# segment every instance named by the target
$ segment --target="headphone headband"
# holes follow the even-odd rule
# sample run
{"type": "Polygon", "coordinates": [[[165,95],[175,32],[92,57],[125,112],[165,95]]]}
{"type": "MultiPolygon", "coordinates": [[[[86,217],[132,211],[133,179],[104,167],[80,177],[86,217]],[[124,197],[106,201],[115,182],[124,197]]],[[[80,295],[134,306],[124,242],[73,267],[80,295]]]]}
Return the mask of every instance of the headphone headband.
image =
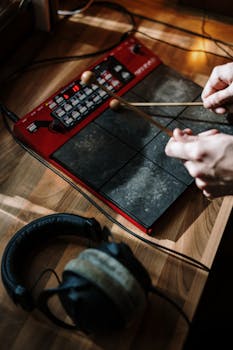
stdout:
{"type": "Polygon", "coordinates": [[[8,293],[15,303],[21,305],[23,309],[30,311],[35,307],[32,296],[23,284],[20,278],[19,272],[21,268],[21,260],[24,255],[39,243],[47,242],[48,238],[54,238],[60,236],[74,235],[80,237],[89,238],[97,242],[106,241],[107,239],[106,234],[102,231],[98,222],[93,218],[85,218],[74,214],[61,213],[57,214],[53,214],[42,217],[35,220],[23,227],[18,231],[16,233],[8,243],[5,249],[2,259],[1,270],[2,280],[8,293]]]}
{"type": "Polygon", "coordinates": [[[39,218],[31,222],[17,231],[8,243],[3,254],[1,267],[2,281],[9,295],[15,304],[19,304],[25,311],[31,311],[36,307],[53,322],[59,326],[71,329],[77,328],[85,332],[93,331],[98,332],[103,330],[121,328],[133,322],[145,308],[146,304],[147,294],[151,285],[151,279],[143,266],[135,257],[129,246],[124,243],[108,242],[109,230],[102,230],[100,224],[93,218],[85,218],[73,214],[59,213],[39,218]],[[56,288],[42,290],[37,298],[33,297],[32,292],[24,286],[23,270],[23,263],[29,252],[33,251],[41,244],[46,245],[49,239],[69,235],[90,239],[98,243],[102,242],[98,247],[86,249],[80,253],[78,257],[67,264],[62,275],[62,279],[56,288]],[[68,324],[57,316],[49,306],[49,300],[53,295],[57,295],[66,313],[73,321],[73,325],[68,324]]]}

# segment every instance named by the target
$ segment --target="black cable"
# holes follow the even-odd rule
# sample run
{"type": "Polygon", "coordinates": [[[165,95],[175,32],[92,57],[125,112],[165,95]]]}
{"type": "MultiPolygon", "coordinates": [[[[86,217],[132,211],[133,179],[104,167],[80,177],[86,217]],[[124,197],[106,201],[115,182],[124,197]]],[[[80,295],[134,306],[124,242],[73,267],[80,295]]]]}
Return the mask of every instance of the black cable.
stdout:
{"type": "MultiPolygon", "coordinates": [[[[222,42],[220,42],[214,38],[207,32],[205,28],[206,22],[206,9],[204,9],[202,24],[201,28],[202,28],[203,37],[205,34],[205,36],[210,39],[209,40],[213,41],[218,48],[219,48],[225,53],[232,59],[233,59],[233,55],[232,55],[222,46],[220,46],[224,43],[222,42]]],[[[230,49],[232,50],[231,47],[230,49]]],[[[225,43],[224,45],[226,45],[225,43]]],[[[230,44],[229,46],[231,46],[230,44]]]]}
{"type": "Polygon", "coordinates": [[[85,11],[90,7],[94,0],[88,0],[88,2],[84,5],[81,7],[72,10],[68,10],[58,9],[57,12],[58,15],[68,16],[75,15],[81,13],[85,11]]]}
{"type": "MultiPolygon", "coordinates": [[[[124,8],[124,12],[125,10],[129,16],[130,14],[133,18],[135,17],[159,24],[166,25],[166,26],[183,32],[189,34],[196,36],[199,36],[203,38],[208,39],[212,41],[230,57],[228,58],[232,58],[232,55],[230,54],[219,45],[218,46],[219,43],[228,46],[232,46],[233,48],[233,43],[226,42],[220,39],[215,38],[211,36],[207,33],[203,33],[201,34],[197,32],[187,29],[159,20],[155,19],[142,15],[136,13],[124,8]]],[[[184,50],[191,52],[203,52],[221,57],[225,57],[225,56],[211,52],[211,51],[195,49],[188,49],[175,44],[173,44],[161,39],[153,38],[152,36],[145,34],[147,33],[139,32],[142,34],[147,36],[151,39],[159,41],[163,43],[165,43],[176,48],[184,50]]],[[[100,7],[103,2],[106,7],[112,8],[119,4],[103,1],[98,1],[94,3],[96,4],[94,5],[100,5],[100,7]]],[[[135,30],[136,28],[136,22],[134,28],[135,30]]]]}
{"type": "MultiPolygon", "coordinates": [[[[68,61],[71,60],[90,58],[91,57],[105,53],[111,50],[120,44],[126,37],[128,32],[122,34],[119,40],[115,43],[106,48],[96,51],[96,52],[79,55],[75,55],[62,57],[51,57],[46,59],[36,60],[31,64],[33,65],[37,65],[37,64],[55,62],[59,62],[59,63],[64,61],[64,59],[68,61]]],[[[93,3],[97,6],[102,5],[100,6],[105,6],[119,12],[124,14],[128,17],[129,21],[130,24],[132,28],[131,31],[134,31],[136,28],[136,24],[133,16],[126,8],[121,5],[105,1],[104,1],[93,3]]]]}
{"type": "MultiPolygon", "coordinates": [[[[214,56],[228,58],[228,57],[224,56],[220,54],[214,53],[211,51],[199,49],[190,49],[177,45],[161,39],[152,37],[152,36],[146,33],[135,29],[135,30],[132,31],[132,33],[138,33],[147,37],[152,40],[157,41],[168,44],[168,45],[185,51],[190,52],[200,52],[202,53],[214,55],[214,56]]],[[[129,33],[130,35],[130,32],[129,33]]]]}
{"type": "MultiPolygon", "coordinates": [[[[177,302],[176,302],[172,299],[166,294],[161,291],[156,287],[152,285],[151,284],[149,291],[150,292],[156,295],[170,303],[182,316],[189,326],[191,325],[191,322],[186,314],[183,310],[182,307],[179,306],[177,302]]],[[[53,274],[56,278],[58,285],[62,284],[61,283],[61,281],[57,273],[54,269],[50,268],[45,268],[36,279],[33,285],[30,289],[29,292],[32,293],[32,292],[36,287],[39,282],[45,274],[49,273],[53,274]]]]}
{"type": "Polygon", "coordinates": [[[210,269],[206,265],[191,257],[187,255],[164,246],[150,240],[146,238],[141,236],[135,232],[131,230],[126,227],[113,217],[99,205],[75,183],[69,178],[39,155],[33,150],[15,137],[15,136],[11,129],[4,113],[2,113],[3,118],[5,126],[12,136],[16,143],[17,143],[26,151],[41,163],[69,184],[76,190],[90,203],[99,211],[110,221],[115,224],[123,230],[128,233],[134,237],[160,251],[165,252],[185,262],[189,263],[189,265],[193,266],[209,273],[210,269]]]}
{"type": "MultiPolygon", "coordinates": [[[[31,155],[56,174],[68,183],[76,190],[108,219],[113,223],[117,225],[126,232],[154,248],[172,255],[188,263],[192,266],[202,269],[207,272],[211,271],[208,267],[195,259],[191,257],[159,244],[151,241],[139,235],[126,227],[114,218],[101,207],[79,187],[71,180],[51,165],[26,145],[17,139],[14,135],[7,121],[6,117],[10,119],[15,124],[19,119],[14,113],[10,111],[2,104],[0,104],[0,109],[3,116],[4,123],[7,129],[11,134],[16,142],[31,155]]],[[[96,6],[105,6],[124,13],[129,16],[132,27],[132,29],[122,35],[119,42],[115,43],[109,47],[95,52],[82,55],[59,57],[52,57],[45,59],[32,62],[30,66],[38,66],[42,64],[59,63],[67,61],[83,59],[106,53],[114,48],[131,33],[138,33],[152,39],[169,45],[182,50],[194,52],[203,52],[222,57],[226,57],[219,54],[204,50],[198,50],[188,49],[151,36],[136,29],[136,26],[134,16],[169,26],[175,29],[194,35],[198,35],[211,40],[227,54],[231,58],[233,57],[217,43],[227,44],[220,40],[214,38],[204,31],[202,35],[196,33],[161,21],[155,20],[130,12],[122,6],[118,4],[104,1],[94,3],[96,6]]],[[[189,326],[191,323],[188,317],[179,305],[173,300],[153,286],[149,289],[153,293],[163,298],[176,308],[183,317],[189,326]]],[[[46,269],[41,274],[32,288],[33,289],[45,273],[50,272],[54,273],[59,283],[59,278],[55,271],[51,269],[46,269]]],[[[228,44],[229,46],[233,46],[233,44],[228,44]]]]}
{"type": "Polygon", "coordinates": [[[208,35],[201,33],[203,34],[201,34],[197,32],[174,25],[170,23],[155,19],[139,14],[135,13],[136,12],[131,12],[131,14],[138,18],[146,20],[152,22],[164,25],[173,29],[175,29],[191,35],[197,36],[201,37],[205,39],[210,39],[214,41],[216,41],[227,46],[232,46],[233,48],[233,43],[226,42],[220,39],[214,38],[215,37],[210,38],[208,35]]]}
{"type": "MultiPolygon", "coordinates": [[[[7,27],[10,23],[16,19],[20,12],[24,10],[31,2],[31,0],[21,0],[17,6],[14,5],[16,5],[15,3],[11,3],[7,5],[6,11],[7,13],[11,12],[12,15],[7,18],[4,17],[4,12],[2,18],[3,16],[4,21],[2,21],[2,23],[0,27],[0,30],[2,30],[7,27]],[[12,7],[12,11],[11,9],[12,7]]],[[[3,9],[4,11],[4,8],[3,9]]]]}
{"type": "Polygon", "coordinates": [[[95,1],[93,4],[93,5],[102,7],[103,5],[108,8],[113,9],[119,12],[121,12],[130,18],[131,22],[134,28],[135,26],[136,28],[136,23],[134,18],[134,14],[125,7],[117,3],[114,3],[110,1],[95,1]]]}
{"type": "Polygon", "coordinates": [[[99,50],[95,52],[91,52],[86,54],[69,56],[51,57],[34,61],[26,64],[25,67],[22,67],[18,70],[6,78],[6,80],[11,80],[17,77],[21,73],[34,69],[36,69],[43,65],[62,63],[68,61],[72,61],[84,59],[97,56],[98,55],[103,54],[115,48],[123,40],[131,33],[137,32],[142,35],[146,36],[152,40],[158,41],[166,44],[173,47],[189,52],[201,52],[219,57],[226,58],[233,58],[229,53],[225,51],[225,52],[229,57],[210,51],[198,49],[188,49],[184,47],[180,46],[158,38],[155,38],[148,34],[143,32],[136,29],[136,23],[134,17],[145,19],[145,20],[165,25],[170,27],[193,35],[198,36],[217,42],[221,43],[225,45],[233,46],[233,44],[227,43],[223,41],[207,35],[197,33],[162,21],[153,19],[130,11],[121,5],[115,3],[104,1],[97,1],[92,4],[92,6],[104,6],[126,14],[129,17],[132,28],[128,31],[122,34],[121,38],[115,43],[106,48],[99,50]]]}
{"type": "MultiPolygon", "coordinates": [[[[8,111],[7,115],[4,110],[9,110],[5,107],[1,109],[4,123],[15,141],[25,150],[36,159],[40,161],[44,165],[68,183],[75,189],[97,209],[107,218],[113,223],[117,225],[125,231],[140,240],[156,249],[171,255],[177,258],[182,260],[190,265],[205,271],[209,273],[210,269],[207,266],[203,264],[189,256],[153,242],[137,234],[123,225],[115,219],[109,214],[101,207],[89,196],[83,191],[78,186],[52,166],[26,145],[17,139],[14,134],[8,122],[6,117],[10,116],[12,112],[8,111]]],[[[191,322],[186,314],[180,306],[173,300],[167,295],[152,285],[149,291],[157,295],[165,300],[171,304],[181,315],[190,327],[191,322]]],[[[37,284],[44,274],[48,272],[52,272],[55,276],[59,284],[60,280],[55,270],[48,268],[43,271],[37,279],[31,289],[34,289],[37,284]]]]}
{"type": "Polygon", "coordinates": [[[191,322],[186,314],[180,306],[172,299],[167,295],[154,286],[152,285],[150,288],[150,292],[155,293],[153,294],[157,295],[163,299],[164,299],[168,302],[174,307],[176,308],[178,312],[182,315],[185,321],[186,321],[189,327],[191,324],[191,322]]]}
{"type": "Polygon", "coordinates": [[[29,5],[31,2],[32,4],[32,0],[21,0],[18,6],[19,9],[23,9],[29,5]]]}
{"type": "Polygon", "coordinates": [[[220,40],[214,38],[210,38],[208,35],[201,34],[172,25],[168,23],[157,20],[144,16],[136,14],[130,11],[126,8],[120,4],[111,2],[103,1],[97,1],[92,4],[92,6],[97,6],[106,7],[114,10],[124,14],[129,18],[129,22],[131,23],[132,29],[124,33],[123,34],[119,41],[108,48],[98,51],[94,53],[90,53],[82,55],[78,55],[58,57],[53,57],[45,59],[37,60],[31,63],[30,65],[44,64],[49,63],[54,63],[58,62],[58,63],[66,61],[83,59],[95,56],[109,51],[118,45],[121,41],[125,39],[125,37],[131,33],[136,32],[146,36],[151,39],[164,43],[176,48],[190,52],[202,52],[214,55],[220,57],[226,57],[220,54],[213,52],[205,50],[197,49],[188,49],[178,45],[169,42],[162,39],[155,38],[151,36],[136,29],[136,23],[134,18],[135,16],[150,21],[157,23],[164,24],[175,29],[197,36],[204,37],[213,41],[218,41],[227,45],[227,44],[220,40]]]}
{"type": "Polygon", "coordinates": [[[208,54],[223,58],[229,58],[224,55],[218,54],[207,50],[197,49],[189,49],[169,42],[158,38],[155,38],[148,34],[143,32],[136,29],[132,29],[124,33],[121,37],[118,42],[107,48],[91,53],[87,53],[87,54],[67,56],[53,57],[48,58],[34,61],[28,64],[26,64],[25,68],[21,68],[12,74],[6,79],[7,81],[15,79],[19,74],[40,68],[42,66],[52,64],[58,64],[63,63],[69,61],[73,61],[85,59],[97,56],[104,53],[108,52],[118,46],[128,36],[133,33],[137,33],[147,37],[152,40],[160,42],[184,51],[191,52],[199,52],[208,54]]]}
{"type": "MultiPolygon", "coordinates": [[[[79,55],[52,57],[44,58],[46,59],[35,60],[27,64],[14,72],[4,80],[8,81],[17,78],[18,74],[24,73],[24,72],[39,68],[41,66],[47,65],[52,63],[53,64],[57,64],[65,62],[85,59],[97,56],[105,53],[112,50],[120,44],[128,35],[128,31],[121,35],[120,39],[111,45],[107,47],[97,51],[79,55]]],[[[95,3],[96,6],[100,5],[108,7],[126,15],[129,19],[129,23],[131,26],[131,31],[135,31],[136,27],[135,21],[133,15],[124,7],[118,4],[110,3],[104,1],[99,3],[95,3]]]]}
{"type": "Polygon", "coordinates": [[[9,111],[0,101],[0,111],[4,114],[14,123],[15,123],[20,119],[16,114],[11,111],[9,111]]]}
{"type": "MultiPolygon", "coordinates": [[[[196,50],[191,49],[187,49],[175,44],[172,44],[163,40],[159,39],[152,38],[151,36],[147,35],[149,38],[157,40],[161,42],[164,42],[173,47],[184,50],[192,52],[202,52],[207,54],[211,54],[219,57],[223,57],[231,59],[233,59],[233,55],[230,54],[225,48],[221,46],[221,44],[229,47],[233,47],[233,43],[226,42],[220,39],[214,38],[204,30],[203,20],[202,25],[202,34],[171,24],[170,23],[161,21],[162,20],[153,19],[149,17],[131,12],[134,16],[142,19],[156,23],[158,23],[183,32],[189,34],[201,37],[204,39],[207,39],[211,41],[227,55],[228,57],[224,56],[220,54],[213,53],[212,51],[198,49],[196,50]]],[[[145,33],[141,32],[141,34],[146,35],[145,33]]]]}
{"type": "MultiPolygon", "coordinates": [[[[30,66],[34,66],[48,64],[52,63],[52,64],[56,63],[60,63],[68,61],[78,60],[85,59],[96,56],[102,54],[103,54],[113,49],[117,46],[125,39],[125,34],[123,38],[121,37],[117,42],[106,48],[99,50],[95,52],[79,55],[66,56],[56,57],[50,57],[45,59],[37,60],[31,63],[30,66]]],[[[26,69],[27,72],[30,69],[26,69]]]]}
{"type": "MultiPolygon", "coordinates": [[[[233,47],[233,43],[229,43],[224,41],[223,40],[212,37],[209,36],[208,33],[203,33],[201,34],[188,29],[177,26],[170,23],[166,22],[139,14],[131,11],[119,4],[115,2],[107,1],[96,1],[90,6],[103,6],[103,5],[108,8],[113,8],[111,9],[117,10],[126,14],[130,17],[132,18],[137,17],[144,20],[164,25],[173,29],[178,30],[191,35],[203,37],[203,38],[212,40],[212,41],[221,43],[222,44],[233,47]]],[[[136,24],[134,19],[134,27],[136,27],[136,24]]]]}
{"type": "Polygon", "coordinates": [[[53,274],[55,276],[58,283],[59,284],[61,284],[61,281],[57,273],[54,269],[50,268],[45,268],[47,269],[44,269],[36,279],[33,285],[30,289],[29,291],[32,292],[35,288],[41,279],[45,274],[49,272],[53,274]]]}

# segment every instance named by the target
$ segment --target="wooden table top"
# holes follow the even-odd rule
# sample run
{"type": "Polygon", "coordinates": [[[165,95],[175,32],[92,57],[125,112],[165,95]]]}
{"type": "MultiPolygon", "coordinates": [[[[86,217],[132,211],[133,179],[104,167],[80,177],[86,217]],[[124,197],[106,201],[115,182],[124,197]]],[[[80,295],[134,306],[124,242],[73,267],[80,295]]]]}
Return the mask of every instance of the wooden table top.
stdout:
{"type": "MultiPolygon", "coordinates": [[[[186,191],[157,223],[156,233],[149,236],[83,189],[107,213],[108,217],[69,184],[21,148],[7,131],[1,118],[0,123],[1,138],[0,170],[0,257],[8,241],[19,228],[39,217],[54,213],[64,212],[77,214],[86,217],[95,217],[101,225],[109,228],[116,240],[126,242],[150,274],[153,282],[162,292],[177,303],[191,321],[195,312],[217,250],[233,204],[233,196],[208,201],[194,185],[186,191]],[[164,247],[185,255],[197,262],[193,266],[190,259],[184,259],[159,247],[164,247]],[[208,268],[197,267],[198,262],[208,268]],[[126,230],[136,233],[136,237],[126,230]]],[[[189,327],[180,313],[167,300],[155,295],[149,295],[148,306],[144,315],[133,327],[119,332],[102,336],[83,336],[74,331],[63,330],[52,324],[35,310],[30,314],[13,305],[2,284],[0,288],[0,326],[1,349],[63,349],[123,349],[181,349],[188,332],[189,327]]],[[[231,43],[233,35],[233,20],[226,17],[204,16],[202,11],[180,6],[176,0],[170,2],[149,0],[132,2],[125,0],[118,3],[134,13],[138,31],[134,35],[156,53],[164,63],[201,86],[204,85],[213,67],[232,60],[232,47],[224,43],[231,43]],[[214,39],[204,39],[201,35],[209,36],[214,39]]],[[[94,5],[85,13],[61,20],[53,31],[46,35],[35,55],[36,60],[50,57],[80,55],[101,50],[109,47],[119,40],[122,34],[131,28],[127,15],[106,6],[94,5]]],[[[0,93],[2,102],[21,117],[34,108],[96,61],[100,54],[89,58],[31,66],[3,85],[0,93]]],[[[72,240],[59,242],[51,247],[47,247],[26,267],[29,283],[33,281],[45,267],[52,266],[60,275],[67,262],[78,254],[83,248],[72,240]]],[[[40,287],[54,286],[55,281],[52,276],[41,281],[40,287]]]]}

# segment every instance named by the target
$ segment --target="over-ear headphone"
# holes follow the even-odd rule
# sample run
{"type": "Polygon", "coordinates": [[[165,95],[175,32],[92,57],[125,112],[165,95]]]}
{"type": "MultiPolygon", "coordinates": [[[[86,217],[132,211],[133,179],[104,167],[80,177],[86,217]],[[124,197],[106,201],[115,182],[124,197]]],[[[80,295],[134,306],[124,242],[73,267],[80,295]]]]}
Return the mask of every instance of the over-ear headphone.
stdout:
{"type": "Polygon", "coordinates": [[[9,295],[15,304],[19,304],[24,310],[31,311],[36,308],[43,312],[49,319],[60,326],[67,328],[75,328],[85,332],[99,332],[123,328],[133,322],[144,311],[147,301],[147,296],[151,286],[151,280],[146,270],[141,263],[137,260],[129,246],[124,243],[118,243],[110,242],[107,232],[101,229],[100,225],[94,218],[86,218],[71,214],[62,213],[50,215],[36,219],[19,230],[8,243],[3,254],[1,266],[2,281],[9,295]],[[62,280],[56,288],[44,289],[36,300],[23,283],[22,264],[23,257],[40,243],[46,244],[48,239],[66,235],[73,235],[90,239],[99,244],[96,248],[87,248],[80,253],[77,258],[72,260],[65,266],[62,276],[62,280]],[[54,294],[58,296],[64,309],[74,323],[73,325],[69,324],[58,318],[51,310],[49,306],[49,300],[54,294]]]}

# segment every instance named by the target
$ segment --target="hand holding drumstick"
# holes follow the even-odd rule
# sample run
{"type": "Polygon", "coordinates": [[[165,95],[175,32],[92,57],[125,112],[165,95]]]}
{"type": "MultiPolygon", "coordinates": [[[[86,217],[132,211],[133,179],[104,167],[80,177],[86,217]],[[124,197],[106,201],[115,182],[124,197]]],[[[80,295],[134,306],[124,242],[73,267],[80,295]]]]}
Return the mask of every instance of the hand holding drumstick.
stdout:
{"type": "MultiPolygon", "coordinates": [[[[196,185],[203,193],[207,198],[229,195],[233,195],[233,136],[221,133],[214,129],[201,133],[197,135],[193,135],[190,129],[183,130],[175,129],[172,137],[167,144],[165,151],[168,156],[182,159],[184,164],[191,176],[195,178],[196,185]]],[[[233,110],[233,62],[214,68],[203,90],[202,96],[204,107],[211,109],[215,112],[221,114],[233,110]]]]}

